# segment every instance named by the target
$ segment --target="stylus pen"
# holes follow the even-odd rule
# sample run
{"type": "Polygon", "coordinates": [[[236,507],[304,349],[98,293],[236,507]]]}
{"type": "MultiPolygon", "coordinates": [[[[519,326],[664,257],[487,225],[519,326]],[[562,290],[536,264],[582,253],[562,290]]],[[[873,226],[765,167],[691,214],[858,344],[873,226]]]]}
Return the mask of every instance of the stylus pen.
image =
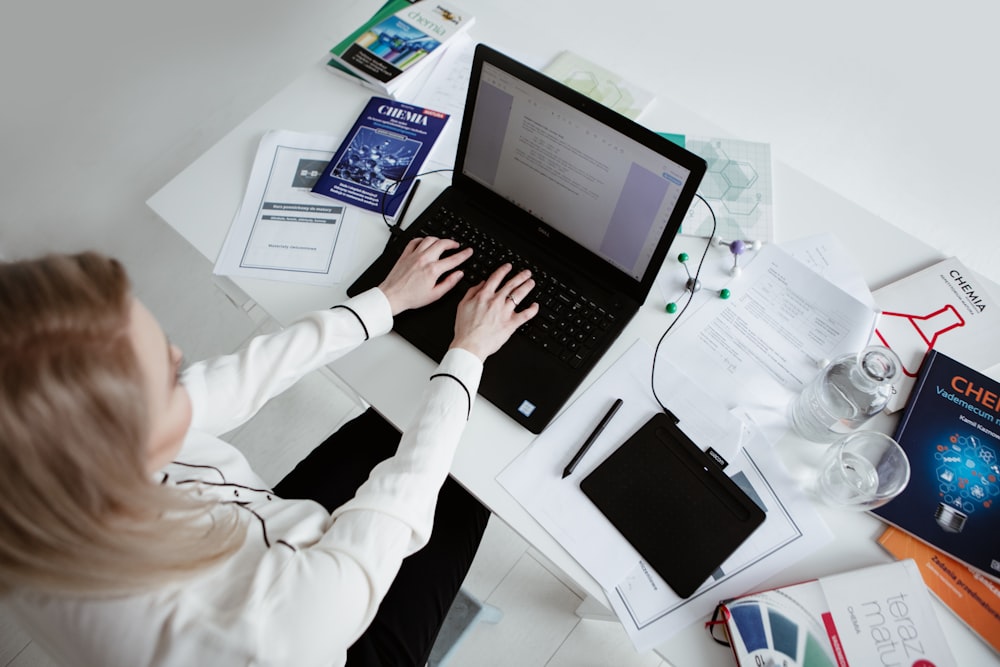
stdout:
{"type": "Polygon", "coordinates": [[[573,457],[563,471],[562,478],[569,476],[593,444],[622,405],[624,400],[617,398],[611,407],[594,430],[588,437],[577,453],[573,457]]]}
{"type": "Polygon", "coordinates": [[[416,179],[413,183],[412,187],[409,192],[409,195],[404,202],[397,219],[397,224],[401,225],[420,184],[420,179],[416,179]]]}

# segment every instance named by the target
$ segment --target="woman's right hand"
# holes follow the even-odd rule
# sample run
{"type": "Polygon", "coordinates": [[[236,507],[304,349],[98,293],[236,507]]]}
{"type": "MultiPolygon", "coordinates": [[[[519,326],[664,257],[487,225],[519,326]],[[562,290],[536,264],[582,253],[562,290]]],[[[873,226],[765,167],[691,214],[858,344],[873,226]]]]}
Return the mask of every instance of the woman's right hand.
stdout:
{"type": "Polygon", "coordinates": [[[506,280],[512,268],[509,263],[500,267],[483,282],[471,288],[459,304],[455,324],[455,335],[450,347],[464,349],[474,354],[483,361],[501,347],[518,328],[537,314],[539,307],[536,302],[521,311],[515,310],[530,293],[535,285],[529,270],[523,270],[506,280]]]}

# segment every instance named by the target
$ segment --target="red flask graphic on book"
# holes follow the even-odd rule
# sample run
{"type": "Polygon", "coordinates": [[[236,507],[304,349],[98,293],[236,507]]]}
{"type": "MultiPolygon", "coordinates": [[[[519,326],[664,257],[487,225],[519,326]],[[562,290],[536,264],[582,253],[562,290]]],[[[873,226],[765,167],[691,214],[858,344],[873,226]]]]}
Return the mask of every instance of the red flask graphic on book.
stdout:
{"type": "Polygon", "coordinates": [[[921,316],[911,314],[882,311],[875,333],[882,344],[896,352],[900,358],[905,376],[916,378],[921,363],[928,350],[934,348],[939,338],[947,332],[965,325],[965,321],[953,305],[948,304],[938,310],[921,316]],[[910,357],[910,350],[918,350],[919,354],[910,357]]]}

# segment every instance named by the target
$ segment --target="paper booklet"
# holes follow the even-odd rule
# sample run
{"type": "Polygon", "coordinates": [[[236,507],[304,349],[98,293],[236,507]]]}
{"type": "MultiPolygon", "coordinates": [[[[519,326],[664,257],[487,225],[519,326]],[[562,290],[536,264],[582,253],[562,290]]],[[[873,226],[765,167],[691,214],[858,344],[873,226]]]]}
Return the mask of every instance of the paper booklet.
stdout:
{"type": "Polygon", "coordinates": [[[890,401],[886,410],[893,413],[904,406],[925,355],[932,348],[942,351],[976,370],[985,371],[1000,362],[1000,348],[996,344],[996,333],[1000,328],[1000,299],[988,292],[984,281],[956,258],[951,257],[872,292],[877,305],[882,311],[875,332],[878,341],[890,348],[899,356],[903,366],[903,377],[896,385],[897,393],[890,401]]]}
{"type": "Polygon", "coordinates": [[[339,139],[332,136],[277,130],[267,132],[261,137],[242,203],[234,218],[214,268],[214,274],[321,285],[329,285],[340,281],[352,251],[356,224],[347,216],[345,204],[316,196],[310,190],[332,156],[339,139]]]}
{"type": "Polygon", "coordinates": [[[724,602],[721,606],[736,663],[742,667],[761,667],[767,665],[808,665],[812,667],[846,667],[850,665],[909,665],[929,667],[957,667],[933,608],[931,598],[913,560],[903,560],[826,577],[803,583],[746,595],[724,602]]]}
{"type": "Polygon", "coordinates": [[[933,594],[972,630],[1000,654],[1000,585],[990,580],[977,571],[933,548],[898,528],[889,525],[878,539],[878,543],[889,553],[899,560],[911,558],[916,562],[925,584],[933,594]]]}

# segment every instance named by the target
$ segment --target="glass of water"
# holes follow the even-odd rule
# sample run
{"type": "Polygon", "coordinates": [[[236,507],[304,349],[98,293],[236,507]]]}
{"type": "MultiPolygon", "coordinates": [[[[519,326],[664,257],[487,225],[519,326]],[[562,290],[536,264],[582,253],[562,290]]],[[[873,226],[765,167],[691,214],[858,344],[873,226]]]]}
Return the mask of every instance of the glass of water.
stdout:
{"type": "Polygon", "coordinates": [[[816,493],[826,504],[837,507],[862,511],[879,507],[901,493],[909,481],[910,469],[908,460],[900,445],[887,435],[876,431],[862,430],[843,437],[832,444],[823,457],[816,483],[816,493]]]}

